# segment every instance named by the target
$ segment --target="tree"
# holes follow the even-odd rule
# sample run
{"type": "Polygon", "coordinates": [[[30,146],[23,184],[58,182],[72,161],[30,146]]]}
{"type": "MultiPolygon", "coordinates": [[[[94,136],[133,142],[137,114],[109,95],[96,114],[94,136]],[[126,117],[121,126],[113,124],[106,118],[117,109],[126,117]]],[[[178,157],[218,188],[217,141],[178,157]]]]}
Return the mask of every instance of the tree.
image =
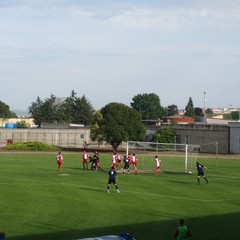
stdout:
{"type": "Polygon", "coordinates": [[[100,125],[102,125],[103,117],[101,113],[99,112],[101,111],[98,111],[94,113],[92,122],[91,126],[90,135],[91,140],[99,142],[98,143],[99,146],[104,140],[104,135],[105,137],[103,130],[103,128],[100,128],[100,125]]]}
{"type": "Polygon", "coordinates": [[[94,110],[90,102],[84,95],[81,97],[77,97],[77,93],[72,90],[70,97],[67,97],[64,102],[62,108],[62,112],[64,113],[64,117],[63,118],[65,122],[69,122],[78,124],[89,125],[91,124],[93,118],[94,110]]]}
{"type": "Polygon", "coordinates": [[[58,102],[56,97],[52,94],[51,94],[50,98],[45,99],[45,101],[42,101],[38,96],[36,102],[32,102],[31,106],[29,108],[29,112],[34,120],[35,124],[39,126],[44,122],[52,123],[57,122],[62,122],[61,115],[60,113],[59,115],[59,109],[61,109],[61,103],[58,102]]]}
{"type": "Polygon", "coordinates": [[[39,126],[40,126],[43,121],[43,117],[44,113],[43,114],[42,107],[43,103],[41,99],[38,97],[37,96],[36,102],[32,102],[31,105],[28,109],[29,113],[30,113],[32,118],[34,119],[34,123],[39,126]]]}
{"type": "Polygon", "coordinates": [[[72,89],[71,95],[65,99],[62,105],[62,112],[64,116],[63,117],[63,118],[65,122],[69,122],[69,123],[73,122],[75,112],[74,111],[75,106],[76,92],[75,93],[72,89]]]}
{"type": "Polygon", "coordinates": [[[232,111],[231,114],[231,119],[236,120],[240,120],[240,112],[238,111],[232,111]]]}
{"type": "Polygon", "coordinates": [[[94,110],[91,104],[84,95],[82,97],[78,98],[75,99],[73,122],[74,123],[81,123],[86,126],[91,124],[91,123],[93,119],[94,110]]]}
{"type": "Polygon", "coordinates": [[[187,106],[185,107],[185,111],[184,115],[190,117],[195,118],[195,111],[192,99],[190,96],[187,106]]]}
{"type": "Polygon", "coordinates": [[[142,123],[140,114],[135,110],[123,104],[119,103],[110,103],[103,108],[102,108],[100,112],[102,115],[103,119],[98,122],[99,128],[99,132],[104,134],[104,140],[112,146],[115,151],[116,151],[119,145],[124,141],[141,141],[144,139],[146,131],[142,123]]]}
{"type": "Polygon", "coordinates": [[[196,107],[195,110],[195,116],[198,117],[203,117],[204,115],[202,108],[196,107]]]}
{"type": "Polygon", "coordinates": [[[12,111],[11,111],[9,106],[5,103],[1,101],[0,102],[0,118],[17,118],[17,115],[12,111]]]}
{"type": "Polygon", "coordinates": [[[29,124],[26,124],[28,123],[24,120],[20,120],[22,121],[18,121],[17,124],[16,122],[17,128],[21,128],[24,129],[29,128],[29,124]]]}
{"type": "Polygon", "coordinates": [[[61,120],[60,116],[59,112],[58,112],[61,107],[61,102],[60,104],[57,100],[57,97],[52,94],[51,94],[50,98],[48,98],[43,102],[42,106],[42,110],[44,114],[43,115],[43,122],[48,123],[57,123],[62,122],[62,118],[61,120]]]}
{"type": "Polygon", "coordinates": [[[175,141],[176,132],[175,131],[171,126],[165,126],[161,127],[153,134],[151,142],[152,140],[152,142],[167,143],[174,143],[175,141]]]}
{"type": "Polygon", "coordinates": [[[132,98],[131,107],[136,110],[141,114],[142,120],[154,120],[161,119],[164,115],[164,109],[161,105],[159,96],[153,93],[148,94],[144,93],[146,94],[139,94],[135,96],[132,98]]]}
{"type": "Polygon", "coordinates": [[[177,105],[173,104],[172,105],[168,105],[165,110],[166,115],[169,116],[173,116],[178,114],[179,113],[177,105]]]}
{"type": "Polygon", "coordinates": [[[80,98],[76,96],[76,92],[72,91],[70,97],[67,97],[64,101],[64,98],[58,98],[52,94],[51,94],[50,98],[46,98],[43,102],[38,96],[36,102],[32,102],[31,106],[29,108],[29,112],[34,119],[35,124],[39,126],[44,122],[51,123],[74,123],[79,124],[90,125],[92,121],[94,110],[91,104],[84,95],[80,98]]]}
{"type": "Polygon", "coordinates": [[[205,112],[206,112],[206,114],[212,115],[213,113],[213,109],[211,108],[207,108],[205,112]]]}

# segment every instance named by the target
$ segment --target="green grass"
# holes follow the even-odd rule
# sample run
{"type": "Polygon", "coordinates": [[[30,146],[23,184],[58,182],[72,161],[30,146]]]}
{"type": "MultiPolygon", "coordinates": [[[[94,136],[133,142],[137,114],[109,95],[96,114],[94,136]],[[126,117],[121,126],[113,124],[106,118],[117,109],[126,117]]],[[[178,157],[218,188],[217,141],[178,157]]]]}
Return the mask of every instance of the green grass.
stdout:
{"type": "MultiPolygon", "coordinates": [[[[165,240],[172,239],[174,230],[178,223],[179,219],[183,217],[189,225],[193,233],[192,239],[205,239],[209,240],[236,239],[240,236],[239,224],[240,216],[240,192],[239,188],[240,180],[240,159],[218,159],[216,168],[216,159],[204,158],[197,158],[200,162],[207,165],[210,171],[205,171],[210,183],[206,184],[203,179],[200,185],[197,185],[196,174],[184,174],[164,172],[159,176],[153,174],[125,175],[119,174],[119,187],[122,192],[118,195],[112,185],[110,194],[106,193],[107,173],[111,160],[111,155],[100,155],[102,165],[106,172],[82,170],[80,154],[63,153],[64,161],[62,174],[67,175],[59,175],[55,159],[56,154],[38,153],[33,154],[23,153],[0,153],[0,185],[1,193],[0,202],[1,210],[0,231],[5,231],[9,240],[68,240],[112,234],[116,235],[122,232],[129,231],[133,232],[136,238],[140,240],[158,239],[165,240]]],[[[167,157],[162,156],[162,162],[167,161],[167,157]]]]}

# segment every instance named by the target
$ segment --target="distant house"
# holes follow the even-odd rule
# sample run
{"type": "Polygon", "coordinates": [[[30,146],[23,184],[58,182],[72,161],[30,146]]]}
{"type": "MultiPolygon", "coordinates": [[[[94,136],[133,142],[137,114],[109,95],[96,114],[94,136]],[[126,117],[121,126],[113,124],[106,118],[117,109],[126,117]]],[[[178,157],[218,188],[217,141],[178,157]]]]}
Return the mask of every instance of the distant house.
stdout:
{"type": "Polygon", "coordinates": [[[194,121],[194,118],[182,115],[175,115],[173,116],[166,116],[163,120],[164,123],[168,123],[175,124],[175,123],[182,124],[194,123],[195,119],[194,121]]]}
{"type": "Polygon", "coordinates": [[[34,121],[34,119],[32,118],[0,118],[0,127],[5,128],[12,128],[13,124],[17,124],[19,122],[24,121],[29,128],[33,127],[35,126],[34,121]]]}

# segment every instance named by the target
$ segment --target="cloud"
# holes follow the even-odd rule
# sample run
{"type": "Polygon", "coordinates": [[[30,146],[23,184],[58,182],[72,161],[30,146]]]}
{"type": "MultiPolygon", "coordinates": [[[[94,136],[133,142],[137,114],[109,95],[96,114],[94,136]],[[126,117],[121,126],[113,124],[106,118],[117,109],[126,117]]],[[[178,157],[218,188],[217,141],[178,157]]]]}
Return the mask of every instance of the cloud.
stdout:
{"type": "MultiPolygon", "coordinates": [[[[121,1],[93,0],[41,0],[37,1],[27,0],[9,0],[0,2],[0,78],[8,82],[20,81],[22,85],[31,86],[31,93],[26,94],[22,97],[18,97],[18,93],[14,94],[16,105],[24,100],[26,106],[36,99],[32,96],[48,97],[50,93],[57,94],[61,97],[68,96],[73,88],[80,94],[84,93],[99,107],[111,100],[129,101],[134,95],[146,91],[159,93],[163,104],[171,104],[184,105],[181,101],[187,102],[189,97],[192,92],[196,97],[204,92],[210,93],[209,88],[214,89],[218,84],[219,90],[224,88],[218,83],[227,81],[235,86],[233,90],[237,89],[239,72],[240,8],[235,0],[227,1],[219,0],[213,4],[212,1],[181,1],[177,0],[169,1],[142,1],[125,0],[121,1]],[[201,89],[196,89],[196,83],[201,83],[201,89]],[[115,89],[117,85],[120,93],[116,96],[115,89]],[[169,88],[172,93],[169,97],[169,88]]],[[[11,86],[4,86],[2,98],[10,99],[8,92],[12,91],[11,86]]],[[[214,101],[224,101],[216,97],[214,101]]],[[[208,105],[212,99],[208,97],[208,105]]]]}

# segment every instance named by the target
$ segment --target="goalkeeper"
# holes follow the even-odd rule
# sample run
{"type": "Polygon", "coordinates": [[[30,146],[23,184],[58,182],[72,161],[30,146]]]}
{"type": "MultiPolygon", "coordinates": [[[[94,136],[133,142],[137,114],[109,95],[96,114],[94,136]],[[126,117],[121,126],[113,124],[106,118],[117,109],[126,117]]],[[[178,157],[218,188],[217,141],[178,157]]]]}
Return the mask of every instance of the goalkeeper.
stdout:
{"type": "Polygon", "coordinates": [[[205,169],[209,170],[208,169],[206,166],[202,165],[197,161],[196,163],[197,175],[198,184],[200,184],[200,177],[202,176],[205,180],[208,184],[208,179],[206,177],[204,173],[204,169],[205,169]]]}

